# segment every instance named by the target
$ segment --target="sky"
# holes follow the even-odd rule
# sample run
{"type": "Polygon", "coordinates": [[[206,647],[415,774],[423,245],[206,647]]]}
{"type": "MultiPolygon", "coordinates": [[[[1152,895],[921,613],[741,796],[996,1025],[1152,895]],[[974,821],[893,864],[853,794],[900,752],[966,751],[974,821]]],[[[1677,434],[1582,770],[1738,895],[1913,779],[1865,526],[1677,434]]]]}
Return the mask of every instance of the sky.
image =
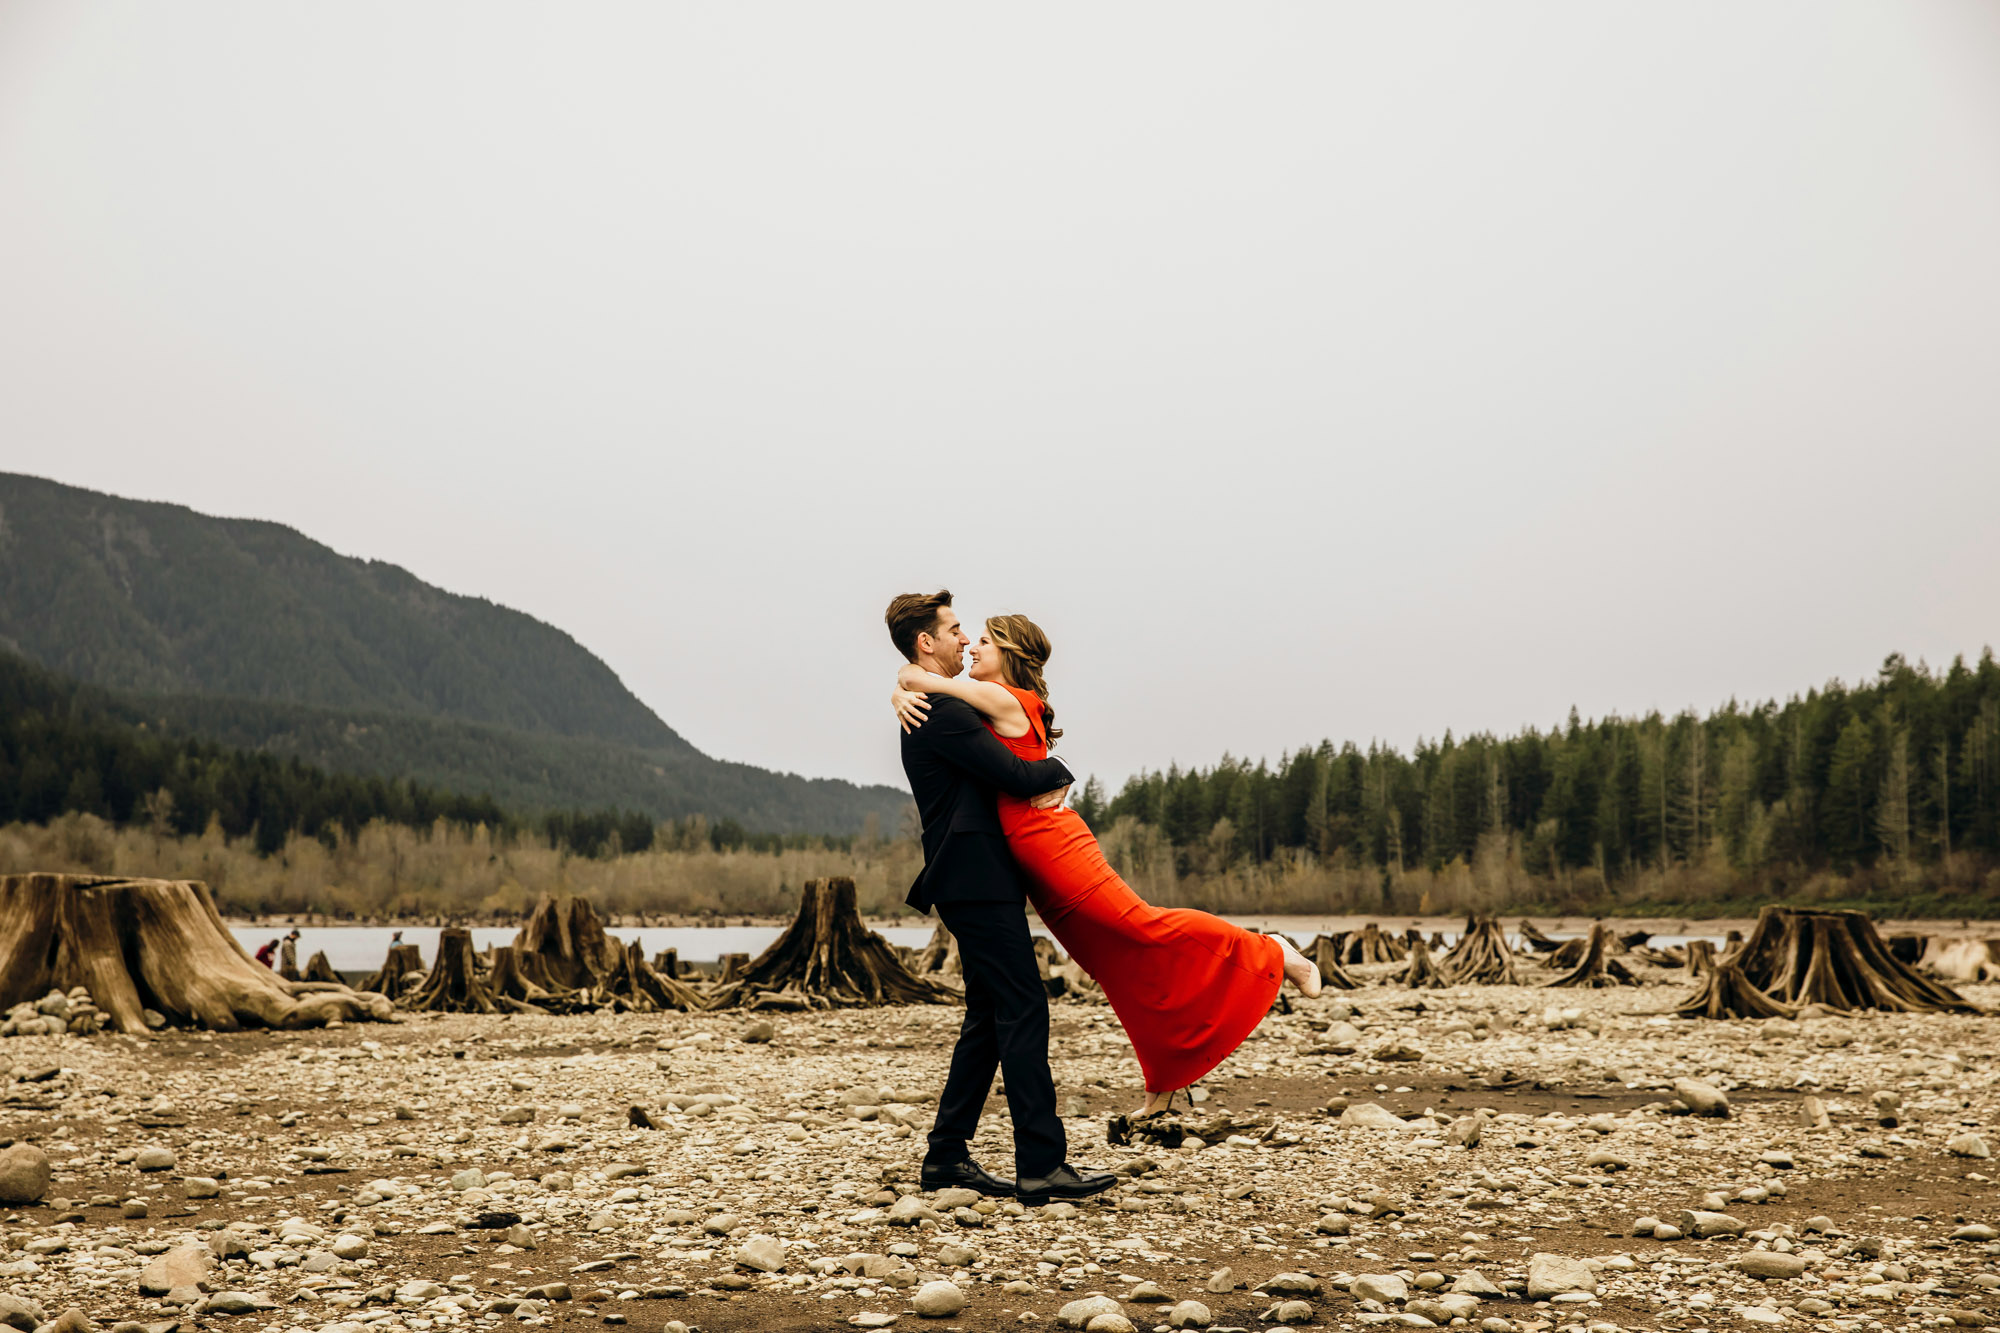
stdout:
{"type": "Polygon", "coordinates": [[[1390,742],[1748,700],[1869,676],[1891,651],[1940,663],[2000,639],[2000,5],[1970,2],[1047,4],[147,4],[0,5],[0,469],[293,526],[344,553],[395,562],[438,586],[514,606],[567,630],[707,753],[803,774],[901,784],[883,607],[895,592],[951,587],[963,618],[1020,611],[1046,628],[1063,753],[1113,786],[1139,770],[1279,754],[1324,739],[1390,742]]]}

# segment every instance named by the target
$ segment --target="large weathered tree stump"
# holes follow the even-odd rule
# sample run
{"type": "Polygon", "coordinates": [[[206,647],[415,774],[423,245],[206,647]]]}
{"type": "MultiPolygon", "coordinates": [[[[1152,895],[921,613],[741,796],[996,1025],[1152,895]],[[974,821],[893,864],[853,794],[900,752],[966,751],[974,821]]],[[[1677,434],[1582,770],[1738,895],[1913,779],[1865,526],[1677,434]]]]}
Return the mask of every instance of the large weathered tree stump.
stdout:
{"type": "Polygon", "coordinates": [[[798,1002],[815,1008],[914,1003],[956,1003],[960,994],[936,981],[916,975],[902,964],[887,941],[861,923],[853,879],[839,877],[810,881],[802,887],[798,915],[781,937],[742,970],[738,977],[714,992],[714,1008],[743,1007],[798,1002]]]}
{"type": "Polygon", "coordinates": [[[1409,952],[1394,936],[1383,933],[1375,922],[1367,922],[1359,933],[1348,938],[1346,962],[1350,964],[1369,965],[1393,963],[1405,961],[1409,952]]]}
{"type": "Polygon", "coordinates": [[[1490,917],[1471,917],[1457,943],[1441,960],[1439,967],[1455,984],[1520,984],[1513,952],[1497,919],[1490,917]]]}
{"type": "Polygon", "coordinates": [[[513,942],[517,963],[523,975],[548,990],[592,990],[602,977],[620,969],[625,948],[608,935],[589,900],[574,895],[542,896],[513,942]]]}
{"type": "Polygon", "coordinates": [[[411,944],[391,944],[382,967],[359,985],[358,989],[384,995],[393,1000],[411,988],[409,977],[426,972],[418,946],[411,944]]]}
{"type": "Polygon", "coordinates": [[[1802,911],[1779,906],[1764,907],[1749,938],[1730,956],[1751,983],[1774,998],[1798,1006],[1816,1003],[1839,1010],[1876,1009],[1899,1012],[1945,1012],[1975,1014],[1982,1012],[1948,986],[1925,977],[1890,953],[1867,914],[1856,911],[1802,911]]]}
{"type": "Polygon", "coordinates": [[[1713,972],[1717,964],[1717,951],[1713,942],[1705,939],[1691,939],[1686,942],[1683,952],[1690,977],[1700,977],[1713,972]]]}
{"type": "Polygon", "coordinates": [[[490,1013],[511,1007],[498,998],[486,979],[480,976],[472,946],[470,930],[448,926],[441,931],[435,962],[424,982],[399,1002],[399,1007],[421,1012],[490,1013]]]}
{"type": "Polygon", "coordinates": [[[287,983],[247,954],[224,926],[206,886],[198,882],[51,874],[0,876],[0,1009],[23,1000],[38,1000],[52,990],[84,985],[110,1024],[129,1034],[149,1031],[144,1013],[151,1008],[169,1024],[231,1031],[253,1026],[293,1029],[320,1025],[331,1020],[388,1019],[391,1013],[386,999],[323,984],[287,983]]]}
{"type": "Polygon", "coordinates": [[[1701,984],[1691,996],[1674,1010],[1681,1018],[1754,1019],[1796,1016],[1797,1008],[1773,997],[1751,983],[1737,963],[1732,960],[1709,966],[1701,984]]]}
{"type": "Polygon", "coordinates": [[[589,995],[596,1005],[641,1012],[669,1010],[696,1011],[708,1007],[707,997],[688,984],[662,974],[647,960],[642,944],[635,939],[626,946],[613,967],[598,978],[589,995]]]}
{"type": "Polygon", "coordinates": [[[1639,979],[1611,954],[1614,938],[1606,926],[1600,922],[1595,924],[1581,951],[1581,956],[1570,971],[1546,983],[1550,987],[1560,988],[1583,987],[1601,988],[1616,985],[1639,985],[1639,979]]]}

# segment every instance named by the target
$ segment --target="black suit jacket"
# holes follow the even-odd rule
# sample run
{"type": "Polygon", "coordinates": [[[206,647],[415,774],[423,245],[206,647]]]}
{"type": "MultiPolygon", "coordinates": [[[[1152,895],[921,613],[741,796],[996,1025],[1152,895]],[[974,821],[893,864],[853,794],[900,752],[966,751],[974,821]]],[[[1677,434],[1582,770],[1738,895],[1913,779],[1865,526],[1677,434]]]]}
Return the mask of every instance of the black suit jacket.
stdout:
{"type": "Polygon", "coordinates": [[[909,905],[928,914],[934,902],[1025,900],[1025,890],[1001,828],[995,803],[995,790],[1026,799],[1074,782],[1068,767],[1055,758],[1029,762],[1018,757],[985,728],[976,711],[959,699],[933,694],[925,723],[902,736],[902,761],[921,816],[925,864],[906,897],[909,905]]]}

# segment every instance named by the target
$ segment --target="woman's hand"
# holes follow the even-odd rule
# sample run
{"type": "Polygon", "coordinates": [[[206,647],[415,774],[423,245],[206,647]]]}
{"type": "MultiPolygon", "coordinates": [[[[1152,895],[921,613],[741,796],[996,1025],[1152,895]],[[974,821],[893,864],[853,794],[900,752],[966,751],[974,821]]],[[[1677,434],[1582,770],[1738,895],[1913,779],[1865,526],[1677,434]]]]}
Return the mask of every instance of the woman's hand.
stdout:
{"type": "Polygon", "coordinates": [[[927,698],[923,693],[906,690],[899,687],[892,691],[891,702],[894,711],[906,734],[923,724],[930,705],[927,698]]]}
{"type": "Polygon", "coordinates": [[[914,663],[907,663],[899,668],[897,676],[897,687],[901,692],[921,692],[931,673],[914,663]]]}

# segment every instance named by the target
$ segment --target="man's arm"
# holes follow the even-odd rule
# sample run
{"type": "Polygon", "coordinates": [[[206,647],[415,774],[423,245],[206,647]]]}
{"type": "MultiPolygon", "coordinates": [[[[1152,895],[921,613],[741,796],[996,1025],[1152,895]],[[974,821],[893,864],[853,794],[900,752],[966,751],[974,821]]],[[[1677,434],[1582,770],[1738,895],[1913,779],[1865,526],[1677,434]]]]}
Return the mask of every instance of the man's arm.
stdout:
{"type": "Polygon", "coordinates": [[[975,710],[958,699],[938,696],[926,722],[912,736],[933,749],[940,757],[997,790],[1025,800],[1074,783],[1073,775],[1061,760],[1053,757],[1038,761],[1022,760],[982,725],[975,710]]]}

